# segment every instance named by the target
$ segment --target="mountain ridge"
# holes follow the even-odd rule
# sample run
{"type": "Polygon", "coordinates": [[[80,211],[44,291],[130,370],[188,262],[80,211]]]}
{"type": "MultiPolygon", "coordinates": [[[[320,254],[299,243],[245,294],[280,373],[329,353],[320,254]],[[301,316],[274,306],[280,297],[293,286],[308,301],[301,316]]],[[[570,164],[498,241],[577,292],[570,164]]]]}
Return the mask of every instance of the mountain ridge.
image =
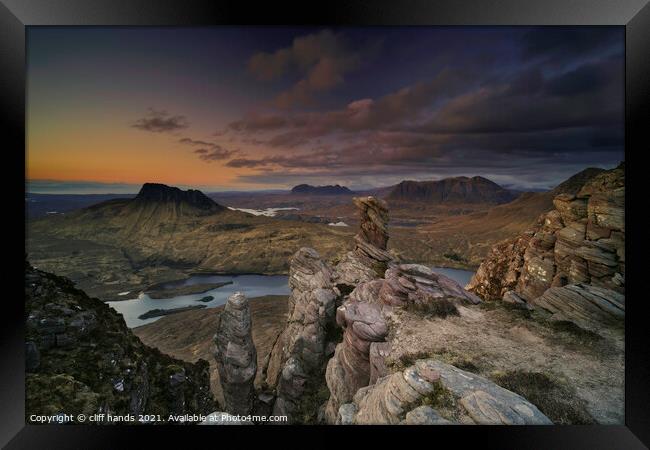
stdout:
{"type": "Polygon", "coordinates": [[[462,176],[446,178],[439,180],[423,181],[405,180],[397,184],[388,192],[386,199],[390,200],[413,201],[425,201],[433,203],[450,203],[454,202],[465,203],[489,203],[500,204],[509,202],[515,199],[518,195],[486,178],[480,176],[468,177],[462,176]]]}

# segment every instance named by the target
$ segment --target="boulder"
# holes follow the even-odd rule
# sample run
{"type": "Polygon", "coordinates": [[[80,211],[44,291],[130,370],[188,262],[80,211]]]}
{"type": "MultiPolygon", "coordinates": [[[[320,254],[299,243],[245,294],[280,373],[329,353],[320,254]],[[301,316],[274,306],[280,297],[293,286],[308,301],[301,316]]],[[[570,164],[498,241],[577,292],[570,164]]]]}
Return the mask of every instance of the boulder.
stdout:
{"type": "Polygon", "coordinates": [[[464,289],[457,283],[444,275],[436,273],[426,266],[415,264],[404,264],[392,267],[386,271],[384,280],[379,291],[379,298],[384,305],[393,306],[422,306],[427,303],[431,303],[444,300],[461,303],[476,304],[481,302],[480,298],[464,289]]]}
{"type": "Polygon", "coordinates": [[[352,403],[340,406],[339,417],[345,416],[347,423],[356,424],[462,424],[548,425],[552,423],[538,408],[519,395],[505,389],[485,378],[433,359],[419,360],[413,365],[401,371],[386,376],[378,380],[375,384],[361,389],[354,395],[352,403]]]}
{"type": "Polygon", "coordinates": [[[552,320],[571,321],[584,328],[598,332],[603,324],[619,323],[624,319],[625,311],[625,296],[615,291],[581,283],[548,289],[544,294],[532,301],[533,305],[549,312],[552,320]]]}

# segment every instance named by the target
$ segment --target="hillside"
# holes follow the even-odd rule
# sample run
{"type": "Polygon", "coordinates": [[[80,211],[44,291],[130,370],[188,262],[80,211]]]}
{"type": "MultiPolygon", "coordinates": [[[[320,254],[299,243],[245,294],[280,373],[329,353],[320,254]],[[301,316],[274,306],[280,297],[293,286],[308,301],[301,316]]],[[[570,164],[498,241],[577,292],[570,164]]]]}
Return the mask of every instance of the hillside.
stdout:
{"type": "Polygon", "coordinates": [[[492,245],[497,242],[522,232],[533,224],[541,214],[551,210],[553,206],[553,198],[560,193],[571,194],[577,193],[584,183],[603,172],[603,169],[588,168],[569,178],[552,190],[545,192],[532,192],[524,193],[511,202],[488,209],[464,215],[441,216],[435,222],[412,229],[395,229],[392,233],[391,247],[398,251],[406,259],[446,266],[463,268],[470,267],[478,267],[489,251],[492,245]]]}
{"type": "Polygon", "coordinates": [[[190,363],[173,358],[145,345],[127,328],[122,316],[98,299],[90,298],[82,291],[75,289],[70,280],[37,270],[26,263],[25,286],[26,347],[26,417],[35,414],[53,415],[63,413],[76,415],[109,412],[116,415],[160,414],[166,419],[169,414],[206,414],[213,410],[214,402],[209,390],[208,362],[196,360],[190,363]]]}
{"type": "MultiPolygon", "coordinates": [[[[286,415],[290,423],[367,424],[621,424],[624,419],[624,338],[620,324],[601,323],[596,332],[585,329],[573,322],[559,321],[542,310],[486,301],[467,291],[452,280],[424,266],[394,261],[386,251],[388,212],[386,202],[370,197],[355,198],[360,220],[355,248],[336,264],[326,263],[313,249],[301,248],[291,259],[289,280],[290,300],[229,298],[229,306],[236,301],[244,306],[238,314],[201,311],[178,314],[134,330],[143,340],[190,362],[205,354],[213,356],[212,373],[238,375],[221,377],[214,392],[253,391],[250,400],[225,394],[222,410],[232,414],[244,407],[243,414],[286,415]],[[215,329],[242,330],[219,338],[241,351],[235,339],[245,337],[247,358],[239,357],[237,367],[223,357],[224,351],[210,355],[210,335],[215,329]]],[[[598,181],[598,193],[611,184],[609,179],[598,181]]]]}
{"type": "Polygon", "coordinates": [[[144,286],[182,277],[189,271],[210,271],[234,273],[285,273],[288,267],[287,258],[300,247],[307,245],[316,247],[325,255],[335,258],[340,244],[350,239],[352,233],[344,228],[257,216],[227,209],[197,191],[185,191],[160,185],[146,184],[135,199],[115,199],[66,214],[47,217],[29,222],[27,248],[30,260],[38,267],[70,278],[86,291],[105,300],[118,299],[117,292],[138,291],[144,286]]]}

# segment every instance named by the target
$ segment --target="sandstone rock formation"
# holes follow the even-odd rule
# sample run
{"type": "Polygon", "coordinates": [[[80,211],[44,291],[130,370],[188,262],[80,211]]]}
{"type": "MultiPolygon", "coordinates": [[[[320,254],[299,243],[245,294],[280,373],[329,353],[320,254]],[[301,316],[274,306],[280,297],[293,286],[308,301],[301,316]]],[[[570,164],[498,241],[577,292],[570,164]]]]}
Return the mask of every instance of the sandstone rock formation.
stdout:
{"type": "MultiPolygon", "coordinates": [[[[495,246],[466,288],[487,300],[521,301],[547,309],[557,317],[585,324],[584,312],[577,312],[575,305],[592,303],[594,298],[603,296],[615,304],[614,317],[624,310],[624,302],[618,300],[625,291],[625,235],[624,212],[625,181],[624,163],[616,168],[603,172],[588,181],[575,195],[564,193],[556,196],[553,202],[555,209],[541,216],[533,228],[522,235],[495,246]],[[555,289],[538,302],[537,300],[552,288],[561,288],[570,285],[576,285],[568,290],[555,289]],[[591,290],[585,285],[600,288],[596,297],[590,294],[591,290]],[[576,295],[587,300],[576,300],[576,295]]],[[[589,315],[593,321],[598,315],[589,315]]]]}
{"type": "Polygon", "coordinates": [[[292,291],[289,301],[289,309],[287,325],[275,344],[270,356],[266,381],[269,388],[276,388],[276,399],[272,414],[290,416],[295,411],[306,392],[308,379],[322,377],[328,354],[328,334],[334,326],[334,316],[336,308],[336,302],[340,294],[333,281],[334,274],[332,268],[322,260],[315,250],[303,247],[292,258],[290,268],[289,285],[292,291]]]}
{"type": "MultiPolygon", "coordinates": [[[[335,421],[339,406],[344,403],[349,402],[357,391],[370,383],[371,375],[370,353],[371,345],[384,341],[388,333],[388,325],[382,314],[380,304],[351,299],[337,309],[337,322],[344,330],[343,342],[337,345],[334,356],[328,362],[326,374],[326,379],[330,394],[325,413],[327,421],[331,423],[335,421]]],[[[376,360],[382,358],[375,358],[375,366],[379,365],[376,360]]],[[[377,379],[376,368],[373,374],[377,379]]],[[[378,293],[378,286],[374,286],[376,292],[378,293]]],[[[369,284],[379,284],[376,282],[369,282],[369,284]]],[[[375,353],[380,351],[376,348],[375,353]]]]}
{"type": "Polygon", "coordinates": [[[335,422],[340,405],[351,401],[358,389],[367,386],[388,373],[384,362],[387,356],[388,347],[385,341],[390,331],[390,314],[394,308],[407,308],[419,311],[443,315],[455,312],[455,304],[475,304],[481,302],[478,297],[466,291],[451,279],[435,273],[425,266],[410,264],[405,264],[392,267],[386,271],[385,279],[381,279],[360,283],[349,296],[348,300],[337,310],[337,322],[344,330],[343,342],[338,345],[334,355],[328,364],[326,378],[330,394],[325,413],[327,420],[331,423],[335,422]]]}
{"type": "Polygon", "coordinates": [[[542,308],[552,313],[552,319],[563,321],[569,320],[586,329],[590,329],[597,332],[603,324],[612,324],[625,318],[625,304],[624,295],[611,290],[580,283],[561,287],[552,287],[539,297],[535,298],[532,302],[534,306],[542,308]]]}
{"type": "Polygon", "coordinates": [[[354,396],[352,403],[342,405],[339,409],[337,423],[344,424],[451,424],[456,423],[471,424],[543,425],[552,423],[538,408],[520,396],[499,386],[480,376],[432,359],[419,361],[402,371],[396,372],[379,379],[375,384],[359,389],[354,396]]]}
{"type": "Polygon", "coordinates": [[[355,249],[347,253],[335,269],[339,275],[339,283],[355,286],[361,282],[383,277],[385,271],[393,258],[387,250],[388,234],[388,209],[385,202],[374,197],[357,197],[352,200],[359,211],[360,229],[355,238],[355,249]]]}
{"type": "Polygon", "coordinates": [[[247,298],[242,293],[238,292],[229,297],[221,316],[214,339],[214,357],[216,361],[223,390],[226,411],[235,415],[247,415],[252,413],[255,399],[254,383],[257,367],[257,360],[256,349],[252,341],[250,310],[247,298]]]}

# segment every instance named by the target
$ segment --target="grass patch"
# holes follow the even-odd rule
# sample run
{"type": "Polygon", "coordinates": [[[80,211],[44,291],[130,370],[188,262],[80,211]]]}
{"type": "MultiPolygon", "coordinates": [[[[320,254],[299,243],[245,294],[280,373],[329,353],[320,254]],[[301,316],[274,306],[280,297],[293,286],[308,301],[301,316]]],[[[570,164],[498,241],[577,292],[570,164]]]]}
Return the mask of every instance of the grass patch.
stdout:
{"type": "Polygon", "coordinates": [[[444,318],[451,315],[459,316],[459,314],[455,305],[450,300],[444,299],[428,299],[428,301],[409,303],[406,307],[407,310],[421,315],[433,317],[439,317],[444,318]]]}
{"type": "Polygon", "coordinates": [[[582,352],[587,352],[600,358],[608,356],[617,351],[615,347],[611,345],[610,341],[593,331],[584,329],[572,322],[568,321],[556,321],[548,320],[543,324],[554,332],[547,338],[552,342],[561,345],[567,349],[582,352]]]}
{"type": "Polygon", "coordinates": [[[412,407],[406,409],[408,410],[413,409],[418,406],[429,406],[437,412],[442,417],[455,423],[459,418],[457,402],[452,393],[442,385],[444,384],[439,381],[433,384],[433,392],[425,396],[420,400],[419,405],[412,405],[412,407]]]}
{"type": "Polygon", "coordinates": [[[474,360],[449,353],[444,349],[437,351],[420,351],[402,354],[397,360],[392,362],[388,361],[386,362],[395,370],[402,370],[411,366],[414,365],[417,360],[435,358],[463,370],[479,374],[482,372],[481,368],[474,360]]]}
{"type": "Polygon", "coordinates": [[[321,406],[329,399],[330,393],[323,374],[322,376],[316,378],[317,381],[307,381],[304,394],[302,395],[295,414],[296,422],[303,425],[311,425],[318,424],[318,416],[321,406]]]}
{"type": "Polygon", "coordinates": [[[535,405],[555,424],[593,424],[596,422],[587,411],[584,401],[578,398],[568,387],[540,372],[530,372],[517,370],[504,373],[492,377],[495,383],[522,396],[535,405]]]}
{"type": "Polygon", "coordinates": [[[450,252],[448,253],[444,253],[443,256],[444,257],[450,260],[463,263],[467,260],[460,255],[454,252],[450,252]]]}
{"type": "Polygon", "coordinates": [[[412,366],[417,360],[422,359],[426,359],[430,357],[428,353],[423,351],[419,351],[419,352],[403,354],[399,357],[399,364],[402,368],[406,368],[412,366]]]}
{"type": "Polygon", "coordinates": [[[372,269],[375,271],[376,275],[380,278],[384,278],[385,273],[388,267],[387,263],[383,262],[377,262],[372,265],[372,269]]]}
{"type": "Polygon", "coordinates": [[[584,342],[591,342],[601,340],[602,338],[600,335],[592,331],[588,330],[582,328],[576,324],[570,321],[550,321],[550,325],[552,329],[559,332],[563,332],[571,335],[577,339],[584,342]]]}

